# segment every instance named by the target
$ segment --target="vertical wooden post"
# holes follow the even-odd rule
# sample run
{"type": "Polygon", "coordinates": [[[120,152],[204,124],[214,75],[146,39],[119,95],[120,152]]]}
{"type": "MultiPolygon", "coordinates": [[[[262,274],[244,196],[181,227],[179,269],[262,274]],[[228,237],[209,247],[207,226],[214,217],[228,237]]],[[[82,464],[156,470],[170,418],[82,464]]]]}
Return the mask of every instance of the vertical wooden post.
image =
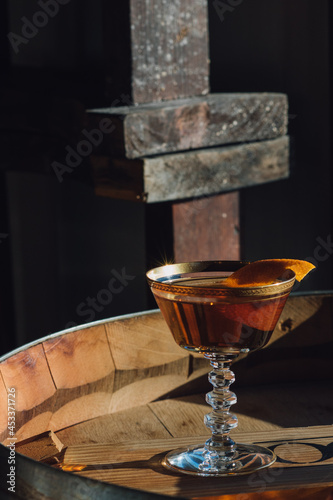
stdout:
{"type": "MultiPolygon", "coordinates": [[[[167,0],[131,0],[132,74],[132,82],[133,102],[138,103],[151,102],[206,94],[209,90],[208,12],[206,0],[194,0],[189,3],[178,0],[174,2],[167,0]]],[[[180,202],[172,204],[174,247],[174,257],[176,261],[212,259],[238,259],[240,255],[238,192],[180,202]]]]}
{"type": "MultiPolygon", "coordinates": [[[[123,84],[123,94],[129,83],[131,90],[131,101],[136,105],[202,96],[209,92],[208,0],[125,0],[119,9],[109,2],[104,0],[105,26],[104,30],[110,77],[117,93],[123,84]],[[127,64],[130,53],[131,65],[127,64]]],[[[172,212],[175,260],[228,259],[239,259],[240,253],[238,192],[186,201],[172,203],[172,212]]],[[[147,130],[153,129],[157,141],[163,141],[164,137],[160,132],[160,124],[148,120],[147,130]]],[[[188,123],[200,123],[200,117],[189,113],[186,118],[188,123]]],[[[161,108],[161,119],[168,120],[167,116],[161,108]]],[[[199,125],[198,134],[203,133],[199,125]]],[[[113,94],[116,99],[120,95],[113,94]]]]}
{"type": "Polygon", "coordinates": [[[240,256],[239,199],[238,192],[233,192],[189,201],[185,201],[173,204],[173,218],[174,252],[176,262],[214,259],[219,260],[238,260],[240,256]]]}
{"type": "Polygon", "coordinates": [[[119,98],[121,93],[125,94],[130,83],[132,103],[136,104],[153,102],[207,94],[209,90],[208,16],[207,0],[123,0],[116,5],[108,0],[104,0],[104,33],[106,60],[111,85],[115,98],[119,98]]]}
{"type": "Polygon", "coordinates": [[[131,0],[131,16],[132,62],[133,102],[138,103],[151,102],[207,94],[209,89],[208,26],[207,0],[191,0],[190,2],[182,0],[131,0]]]}

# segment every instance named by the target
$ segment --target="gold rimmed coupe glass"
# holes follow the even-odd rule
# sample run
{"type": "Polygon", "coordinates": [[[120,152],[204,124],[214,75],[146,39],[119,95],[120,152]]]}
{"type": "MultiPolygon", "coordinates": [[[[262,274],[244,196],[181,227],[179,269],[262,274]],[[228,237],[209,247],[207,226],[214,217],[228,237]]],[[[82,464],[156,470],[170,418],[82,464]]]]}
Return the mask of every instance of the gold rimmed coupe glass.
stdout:
{"type": "Polygon", "coordinates": [[[235,378],[230,366],[241,353],[257,350],[266,345],[270,338],[294,283],[296,275],[291,271],[285,272],[283,276],[270,285],[249,287],[227,287],[223,282],[230,274],[247,263],[238,261],[210,261],[167,265],[150,270],[147,274],[148,283],[177,344],[187,350],[202,353],[210,362],[212,369],[208,377],[214,389],[206,395],[206,401],[214,410],[205,416],[204,423],[212,431],[212,436],[202,445],[175,450],[167,454],[163,462],[167,468],[188,474],[203,476],[224,476],[250,473],[275,463],[276,457],[272,451],[261,446],[235,443],[228,433],[237,426],[237,417],[230,412],[230,407],[237,402],[236,395],[229,389],[235,378]]]}

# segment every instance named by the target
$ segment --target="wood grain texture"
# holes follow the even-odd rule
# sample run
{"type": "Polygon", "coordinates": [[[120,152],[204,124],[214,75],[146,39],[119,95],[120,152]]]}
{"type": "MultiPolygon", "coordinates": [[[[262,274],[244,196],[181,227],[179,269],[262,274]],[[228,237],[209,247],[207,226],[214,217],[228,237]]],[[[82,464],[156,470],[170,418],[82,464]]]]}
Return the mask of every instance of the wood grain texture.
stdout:
{"type": "Polygon", "coordinates": [[[170,448],[186,447],[190,444],[200,443],[204,437],[190,438],[176,438],[172,440],[155,440],[147,442],[134,442],[117,445],[100,444],[69,446],[65,453],[64,464],[86,464],[85,468],[77,474],[87,477],[93,477],[103,481],[124,486],[129,484],[136,489],[186,498],[198,498],[221,494],[222,487],[224,494],[257,491],[259,486],[275,490],[287,488],[303,487],[307,485],[316,486],[320,485],[333,486],[333,454],[329,451],[333,441],[333,426],[320,426],[318,427],[263,431],[259,433],[239,433],[238,438],[241,442],[248,443],[254,442],[273,447],[279,460],[267,470],[251,476],[251,482],[248,476],[221,478],[197,478],[164,471],[160,463],[162,457],[170,448]],[[317,445],[328,452],[318,452],[317,445]]]}
{"type": "MultiPolygon", "coordinates": [[[[145,158],[141,160],[124,160],[116,166],[114,161],[110,161],[105,157],[94,157],[92,164],[95,187],[95,192],[100,195],[146,202],[151,203],[205,197],[243,188],[283,179],[289,177],[289,138],[285,136],[277,139],[232,146],[223,146],[218,148],[204,149],[145,158]],[[119,180],[123,175],[123,181],[119,180]]],[[[205,205],[207,201],[198,201],[198,205],[205,205]]]]}
{"type": "Polygon", "coordinates": [[[144,189],[147,194],[147,202],[157,202],[169,200],[179,200],[194,197],[201,197],[282,179],[289,176],[289,140],[286,136],[277,139],[246,144],[193,151],[144,159],[144,189]]]}
{"type": "Polygon", "coordinates": [[[209,436],[209,432],[204,425],[204,417],[210,410],[210,408],[205,401],[205,395],[203,394],[193,395],[193,396],[171,399],[150,403],[149,407],[153,413],[165,427],[172,437],[179,437],[205,435],[209,436]]]}
{"type": "Polygon", "coordinates": [[[5,385],[1,375],[1,370],[0,373],[0,401],[2,401],[2,406],[7,409],[5,412],[4,410],[0,411],[0,430],[2,430],[6,429],[8,425],[8,406],[10,406],[8,402],[8,398],[7,389],[5,385]]]}
{"type": "Polygon", "coordinates": [[[130,159],[155,155],[229,144],[267,140],[286,135],[288,119],[288,103],[286,95],[275,93],[245,93],[233,94],[224,93],[186,99],[179,99],[171,101],[134,106],[128,106],[91,110],[87,115],[87,129],[98,129],[102,120],[107,117],[112,123],[113,131],[109,134],[105,134],[101,143],[97,150],[102,154],[113,157],[124,156],[130,159]]]}
{"type": "Polygon", "coordinates": [[[84,420],[108,413],[113,389],[115,370],[104,325],[99,325],[92,328],[88,328],[73,332],[45,341],[43,345],[53,379],[57,389],[53,404],[53,410],[49,425],[50,429],[58,429],[75,423],[79,420],[84,420]]]}
{"type": "Polygon", "coordinates": [[[185,351],[178,346],[173,340],[171,333],[166,324],[160,321],[160,313],[155,313],[127,318],[112,321],[105,324],[107,334],[115,366],[117,370],[139,370],[170,363],[188,356],[185,351]]]}
{"type": "MultiPolygon", "coordinates": [[[[163,399],[134,409],[129,409],[93,419],[59,431],[57,435],[66,446],[93,443],[118,443],[149,439],[185,437],[203,435],[208,437],[210,433],[204,424],[204,417],[211,409],[205,402],[205,394],[194,394],[194,395],[163,399]]],[[[238,417],[238,427],[233,430],[233,436],[243,432],[258,432],[291,427],[303,427],[315,425],[331,425],[331,417],[333,409],[333,403],[330,397],[333,386],[331,380],[318,385],[314,383],[282,384],[275,384],[250,387],[238,387],[234,389],[239,400],[232,410],[238,417]],[[312,396],[309,401],[309,392],[312,396]]],[[[206,375],[206,391],[210,390],[206,375]]]]}
{"type": "MultiPolygon", "coordinates": [[[[45,401],[52,401],[56,393],[56,390],[47,362],[42,344],[41,343],[19,352],[1,362],[0,369],[6,390],[15,388],[15,439],[22,440],[45,431],[49,430],[49,423],[52,412],[51,407],[41,409],[45,401]]],[[[0,429],[0,438],[1,442],[8,443],[9,433],[6,425],[0,429]]],[[[0,409],[7,415],[7,403],[0,409]]]]}
{"type": "Polygon", "coordinates": [[[149,102],[203,94],[208,92],[209,83],[208,28],[208,19],[207,0],[194,0],[190,2],[178,0],[171,2],[167,0],[130,0],[131,41],[132,59],[132,94],[134,103],[149,102]]]}
{"type": "Polygon", "coordinates": [[[112,412],[147,403],[174,388],[187,382],[190,374],[189,356],[174,343],[170,332],[166,325],[160,323],[158,316],[151,315],[143,319],[134,318],[128,321],[115,321],[106,325],[107,333],[116,369],[115,384],[111,404],[112,412]]]}
{"type": "MultiPolygon", "coordinates": [[[[160,462],[163,452],[184,443],[188,444],[205,440],[210,435],[203,423],[203,417],[209,409],[202,394],[154,402],[142,407],[128,410],[88,421],[58,432],[57,436],[68,447],[64,456],[63,463],[69,471],[70,465],[83,467],[81,475],[124,486],[132,486],[144,491],[161,491],[152,489],[157,481],[162,488],[171,485],[171,490],[164,490],[165,494],[177,495],[173,481],[178,476],[161,469],[160,462]],[[156,453],[151,450],[156,446],[156,453]],[[162,486],[163,477],[165,482],[162,486]]],[[[332,382],[317,387],[315,383],[294,385],[266,386],[238,389],[239,401],[235,407],[239,422],[239,427],[233,431],[237,441],[263,441],[265,445],[278,445],[275,449],[282,460],[292,460],[291,464],[277,463],[276,468],[283,468],[283,475],[288,467],[294,470],[291,475],[286,474],[281,482],[266,481],[271,489],[301,486],[299,473],[304,474],[304,467],[311,467],[309,482],[303,484],[312,484],[315,477],[319,484],[327,484],[328,476],[332,481],[331,470],[326,468],[332,464],[333,456],[329,450],[333,441],[331,419],[332,407],[327,406],[328,397],[332,389],[332,382]],[[326,467],[325,474],[321,475],[314,467],[326,467]],[[290,430],[290,423],[298,427],[290,430]],[[295,467],[302,467],[297,472],[295,467]],[[309,402],[309,392],[312,396],[309,402]]],[[[265,474],[257,475],[257,481],[267,477],[267,470],[265,474]]],[[[204,497],[204,491],[199,489],[198,498],[204,497]]],[[[268,477],[272,479],[281,475],[277,472],[268,477]]],[[[215,498],[216,491],[210,491],[215,498]]],[[[248,493],[252,488],[243,490],[248,493]]],[[[230,493],[236,490],[230,489],[230,493]]]]}
{"type": "MultiPolygon", "coordinates": [[[[137,499],[141,493],[164,494],[195,499],[230,494],[248,494],[261,488],[275,490],[333,485],[332,366],[333,350],[332,315],[333,299],[331,293],[290,297],[269,344],[261,353],[252,353],[233,365],[236,378],[234,389],[239,400],[233,409],[239,418],[239,427],[234,431],[238,442],[256,441],[275,448],[280,460],[273,467],[257,475],[249,482],[247,477],[210,480],[183,477],[163,470],[160,462],[165,451],[205,440],[208,433],[203,423],[203,415],[209,410],[201,394],[188,395],[189,382],[195,380],[197,387],[202,387],[201,378],[207,383],[208,366],[200,364],[201,357],[191,357],[176,346],[159,312],[120,318],[88,328],[61,333],[0,360],[4,399],[8,388],[14,386],[26,396],[20,402],[16,416],[18,440],[37,435],[54,425],[53,430],[67,449],[64,463],[84,465],[83,470],[72,475],[32,461],[25,462],[23,454],[17,452],[18,489],[22,498],[57,498],[64,488],[70,492],[79,489],[82,499],[105,498],[115,492],[123,495],[131,490],[137,499]],[[49,376],[53,383],[51,392],[43,385],[49,376]],[[101,480],[90,484],[87,477],[101,480]],[[35,391],[37,404],[31,408],[35,391]],[[115,486],[135,489],[114,490],[115,486]],[[88,375],[84,373],[84,364],[89,368],[88,375]],[[114,384],[107,384],[114,375],[114,384]],[[73,375],[69,367],[72,358],[73,375]],[[108,347],[112,361],[106,353],[108,347]],[[61,374],[62,361],[65,369],[61,374]]],[[[1,428],[0,459],[6,455],[6,432],[1,428]]],[[[1,422],[6,423],[7,405],[0,405],[1,422]]]]}
{"type": "Polygon", "coordinates": [[[170,433],[160,420],[155,415],[149,405],[144,405],[134,409],[129,409],[106,415],[60,430],[56,434],[59,439],[66,444],[66,446],[84,443],[117,443],[140,439],[144,440],[166,438],[170,438],[170,433]]]}
{"type": "Polygon", "coordinates": [[[16,451],[37,461],[51,464],[54,463],[58,463],[64,446],[58,437],[51,431],[46,432],[25,440],[17,442],[15,448],[16,451]]]}
{"type": "Polygon", "coordinates": [[[19,352],[1,363],[1,372],[6,388],[15,388],[16,411],[25,411],[33,408],[37,405],[49,398],[55,393],[56,389],[48,366],[43,347],[41,343],[19,352]]]}
{"type": "Polygon", "coordinates": [[[52,376],[57,389],[66,389],[88,384],[113,374],[115,369],[104,325],[100,325],[92,328],[71,332],[65,335],[48,340],[43,343],[45,353],[52,376]],[[90,355],[93,351],[94,356],[90,355]]]}
{"type": "MultiPolygon", "coordinates": [[[[204,426],[204,417],[210,410],[203,393],[159,400],[137,408],[124,410],[113,414],[100,417],[60,430],[56,434],[66,446],[79,444],[100,443],[118,443],[149,439],[188,437],[202,435],[209,436],[211,432],[204,426]]],[[[231,409],[238,417],[238,427],[232,431],[234,436],[244,432],[258,432],[291,427],[303,427],[315,425],[331,425],[331,419],[333,408],[333,403],[330,397],[333,387],[332,381],[326,381],[318,385],[314,383],[275,384],[250,387],[234,387],[239,402],[231,409]],[[311,392],[311,400],[308,399],[311,392]]],[[[211,390],[205,373],[206,391],[211,390]]],[[[235,367],[236,377],[237,381],[237,368],[235,367]]]]}
{"type": "MultiPolygon", "coordinates": [[[[304,427],[308,425],[330,425],[333,408],[333,402],[330,396],[333,389],[333,380],[319,384],[313,383],[291,383],[263,385],[243,387],[236,384],[231,388],[236,394],[238,399],[237,404],[233,406],[231,411],[238,416],[238,427],[232,431],[234,435],[243,432],[259,432],[271,429],[294,427],[304,427]],[[312,398],[308,399],[311,392],[312,398]]],[[[189,395],[150,403],[148,406],[173,437],[179,437],[203,435],[209,436],[210,433],[204,424],[204,416],[211,410],[205,401],[205,394],[189,395]]],[[[206,374],[206,392],[212,390],[206,374]]],[[[236,364],[234,370],[237,379],[238,372],[236,364]]]]}
{"type": "MultiPolygon", "coordinates": [[[[192,381],[202,374],[199,360],[194,370],[190,360],[194,357],[180,348],[174,343],[170,332],[157,311],[143,315],[131,316],[90,327],[59,334],[5,359],[0,366],[4,384],[3,391],[6,398],[6,387],[14,387],[18,398],[16,408],[16,438],[22,440],[48,430],[56,431],[81,422],[127,408],[142,405],[192,381]],[[33,371],[30,376],[27,372],[28,368],[33,371]]],[[[0,438],[3,443],[8,437],[6,406],[1,412],[0,438]]]]}
{"type": "Polygon", "coordinates": [[[239,192],[232,192],[210,197],[203,198],[175,203],[172,206],[174,249],[175,262],[185,262],[199,260],[240,260],[240,254],[239,200],[239,192]]]}
{"type": "MultiPolygon", "coordinates": [[[[0,364],[3,400],[7,397],[7,388],[15,387],[17,393],[16,420],[17,439],[24,439],[51,429],[55,431],[83,421],[130,408],[147,404],[161,397],[174,397],[192,393],[207,384],[206,374],[209,368],[203,357],[190,355],[176,345],[160,313],[155,312],[107,322],[103,325],[59,335],[14,354],[2,360],[0,364]]],[[[243,357],[235,363],[237,386],[262,385],[262,374],[265,373],[265,384],[305,381],[309,382],[333,379],[333,354],[332,295],[328,294],[309,295],[290,297],[267,347],[262,350],[243,357]]],[[[2,443],[8,437],[7,422],[7,407],[2,405],[0,414],[2,425],[0,431],[2,443]]]]}

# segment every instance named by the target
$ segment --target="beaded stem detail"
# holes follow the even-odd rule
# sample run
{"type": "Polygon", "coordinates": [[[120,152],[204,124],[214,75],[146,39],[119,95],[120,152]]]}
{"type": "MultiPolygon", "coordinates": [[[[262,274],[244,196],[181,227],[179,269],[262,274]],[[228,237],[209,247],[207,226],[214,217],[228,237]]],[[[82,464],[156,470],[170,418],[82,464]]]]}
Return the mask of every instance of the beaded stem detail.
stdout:
{"type": "Polygon", "coordinates": [[[237,355],[222,355],[210,353],[206,353],[205,357],[210,360],[210,363],[213,369],[209,374],[209,381],[213,386],[213,390],[206,395],[206,402],[213,407],[213,411],[205,416],[204,423],[212,431],[212,437],[205,442],[205,459],[200,468],[203,472],[207,469],[216,470],[226,466],[230,471],[236,466],[232,459],[235,454],[235,444],[229,435],[230,431],[238,425],[237,417],[229,411],[231,406],[237,402],[237,397],[229,388],[231,384],[236,380],[234,374],[230,369],[230,365],[237,355]]]}

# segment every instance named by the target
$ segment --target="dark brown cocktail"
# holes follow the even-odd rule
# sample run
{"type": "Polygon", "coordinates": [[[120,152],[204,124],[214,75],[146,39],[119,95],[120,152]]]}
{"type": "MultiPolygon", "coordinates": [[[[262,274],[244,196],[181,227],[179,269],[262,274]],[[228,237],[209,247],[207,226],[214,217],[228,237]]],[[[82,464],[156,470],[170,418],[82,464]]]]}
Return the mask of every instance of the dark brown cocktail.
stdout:
{"type": "Polygon", "coordinates": [[[150,270],[147,274],[147,279],[159,307],[169,327],[176,342],[185,349],[200,352],[211,362],[212,370],[208,377],[214,389],[205,397],[214,410],[205,417],[205,424],[212,432],[212,436],[204,445],[190,447],[168,453],[163,463],[168,468],[188,474],[206,476],[220,476],[249,473],[271,465],[277,459],[272,451],[256,445],[236,444],[229,436],[230,431],[237,426],[237,417],[229,411],[231,405],[237,401],[236,395],[228,389],[234,381],[234,375],[230,368],[231,364],[241,352],[247,352],[263,347],[269,340],[295,280],[295,273],[292,271],[279,275],[271,282],[262,286],[234,286],[229,277],[237,276],[235,272],[247,263],[237,262],[220,261],[216,262],[199,262],[169,265],[150,270]]]}
{"type": "MultiPolygon", "coordinates": [[[[158,305],[176,341],[181,347],[202,352],[234,350],[249,351],[262,348],[269,340],[289,294],[289,291],[272,291],[270,295],[260,294],[252,297],[244,295],[230,295],[227,288],[223,286],[224,278],[209,277],[209,278],[177,280],[170,283],[170,292],[156,289],[153,290],[158,305]],[[182,290],[175,291],[175,287],[181,287],[182,290]]],[[[276,282],[277,287],[282,282],[276,282]]]]}

